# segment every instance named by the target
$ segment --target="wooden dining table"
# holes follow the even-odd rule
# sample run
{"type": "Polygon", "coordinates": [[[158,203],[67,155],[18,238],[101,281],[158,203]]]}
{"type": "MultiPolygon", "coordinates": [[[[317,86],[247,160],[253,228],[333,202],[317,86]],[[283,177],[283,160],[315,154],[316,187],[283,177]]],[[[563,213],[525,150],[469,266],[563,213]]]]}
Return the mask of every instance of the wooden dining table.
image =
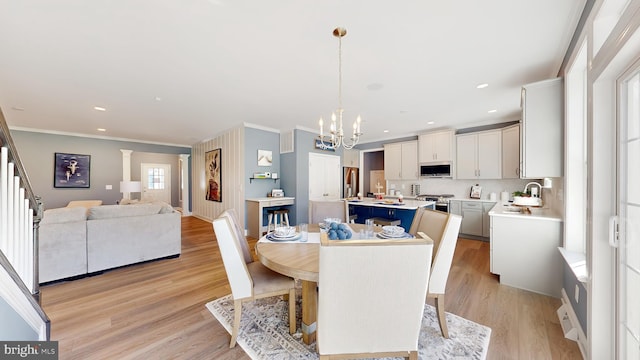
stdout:
{"type": "MultiPolygon", "coordinates": [[[[313,242],[289,242],[283,243],[259,241],[256,245],[256,251],[259,261],[268,268],[276,272],[301,280],[302,286],[302,319],[301,330],[305,344],[310,344],[315,340],[317,324],[317,285],[319,273],[319,254],[320,244],[313,242]]],[[[359,224],[348,224],[355,233],[364,229],[365,225],[359,224]]],[[[321,228],[316,224],[309,224],[309,232],[319,233],[321,228]]],[[[374,227],[374,231],[379,232],[380,228],[374,227]]]]}

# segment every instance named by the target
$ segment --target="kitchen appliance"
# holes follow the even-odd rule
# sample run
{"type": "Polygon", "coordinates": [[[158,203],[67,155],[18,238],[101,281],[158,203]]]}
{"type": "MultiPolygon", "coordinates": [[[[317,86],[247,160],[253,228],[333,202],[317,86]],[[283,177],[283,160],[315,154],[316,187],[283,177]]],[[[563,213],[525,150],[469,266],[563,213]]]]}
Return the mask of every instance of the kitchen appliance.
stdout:
{"type": "Polygon", "coordinates": [[[436,201],[435,208],[436,210],[445,212],[449,212],[450,207],[449,205],[450,199],[456,197],[452,194],[442,194],[438,195],[432,194],[424,194],[416,196],[416,200],[427,201],[436,201]]]}
{"type": "Polygon", "coordinates": [[[448,162],[447,163],[433,164],[420,164],[420,177],[432,177],[436,178],[438,177],[442,178],[447,177],[452,177],[452,164],[448,162]]]}
{"type": "Polygon", "coordinates": [[[343,167],[343,198],[348,198],[356,196],[359,191],[359,169],[356,167],[343,167]]]}
{"type": "Polygon", "coordinates": [[[272,189],[271,197],[284,197],[284,191],[281,189],[272,189]]]}

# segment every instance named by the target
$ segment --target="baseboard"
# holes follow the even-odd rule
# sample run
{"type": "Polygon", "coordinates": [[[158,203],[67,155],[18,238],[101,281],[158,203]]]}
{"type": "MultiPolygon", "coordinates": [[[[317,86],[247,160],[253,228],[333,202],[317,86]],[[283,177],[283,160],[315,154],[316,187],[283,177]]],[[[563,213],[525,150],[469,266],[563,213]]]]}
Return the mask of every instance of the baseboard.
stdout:
{"type": "Polygon", "coordinates": [[[570,302],[567,294],[564,288],[561,291],[561,298],[562,304],[557,312],[565,338],[576,341],[582,354],[583,359],[587,359],[587,338],[578,320],[574,310],[570,302]]]}

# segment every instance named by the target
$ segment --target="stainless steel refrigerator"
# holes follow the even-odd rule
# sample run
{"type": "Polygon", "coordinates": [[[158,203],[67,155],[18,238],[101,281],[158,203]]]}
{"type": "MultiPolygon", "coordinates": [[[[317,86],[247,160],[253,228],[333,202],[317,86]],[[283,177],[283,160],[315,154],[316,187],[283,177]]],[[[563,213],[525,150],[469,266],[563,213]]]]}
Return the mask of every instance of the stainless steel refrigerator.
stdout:
{"type": "Polygon", "coordinates": [[[343,196],[344,198],[356,196],[359,191],[359,169],[354,167],[343,167],[343,196]]]}

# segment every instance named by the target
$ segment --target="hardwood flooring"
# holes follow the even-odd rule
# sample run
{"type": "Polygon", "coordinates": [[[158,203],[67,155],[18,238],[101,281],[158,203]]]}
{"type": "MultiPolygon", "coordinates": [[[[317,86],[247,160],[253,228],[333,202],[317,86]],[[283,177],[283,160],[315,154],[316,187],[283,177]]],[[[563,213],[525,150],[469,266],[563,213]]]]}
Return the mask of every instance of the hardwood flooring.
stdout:
{"type": "MultiPolygon", "coordinates": [[[[59,342],[59,359],[249,359],[240,346],[228,349],[229,335],[203,305],[209,301],[228,294],[230,290],[211,224],[194,217],[182,217],[182,254],[179,258],[162,260],[124,267],[86,278],[41,286],[42,306],[51,320],[51,339],[59,342]]],[[[564,339],[555,311],[560,305],[560,300],[505,286],[499,284],[497,277],[489,273],[489,244],[481,241],[460,239],[449,278],[445,303],[447,311],[493,328],[487,359],[582,359],[576,343],[564,339]]],[[[250,246],[254,246],[256,239],[250,239],[250,246]]]]}

